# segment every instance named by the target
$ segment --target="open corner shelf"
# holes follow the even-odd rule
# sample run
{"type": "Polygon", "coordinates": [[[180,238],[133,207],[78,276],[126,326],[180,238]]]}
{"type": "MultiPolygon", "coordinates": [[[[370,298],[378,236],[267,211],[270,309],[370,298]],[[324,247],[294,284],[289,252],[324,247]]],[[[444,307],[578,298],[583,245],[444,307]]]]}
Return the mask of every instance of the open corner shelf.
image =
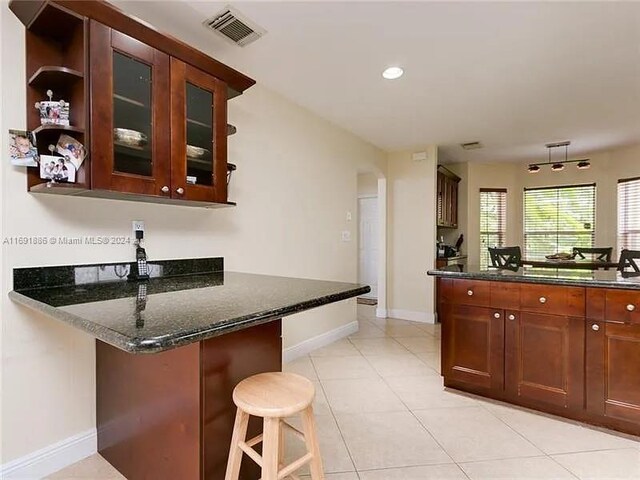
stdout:
{"type": "Polygon", "coordinates": [[[68,132],[83,133],[86,131],[82,128],[73,126],[55,125],[41,125],[33,130],[33,133],[37,135],[39,133],[49,131],[61,131],[68,132]]]}
{"type": "Polygon", "coordinates": [[[32,193],[45,193],[63,195],[79,195],[89,190],[86,185],[77,183],[63,183],[43,182],[32,186],[28,189],[32,193]]]}
{"type": "Polygon", "coordinates": [[[30,86],[38,88],[45,88],[54,90],[59,90],[63,86],[68,86],[70,82],[84,78],[84,74],[80,71],[65,67],[59,66],[42,66],[29,78],[28,83],[30,86]]]}

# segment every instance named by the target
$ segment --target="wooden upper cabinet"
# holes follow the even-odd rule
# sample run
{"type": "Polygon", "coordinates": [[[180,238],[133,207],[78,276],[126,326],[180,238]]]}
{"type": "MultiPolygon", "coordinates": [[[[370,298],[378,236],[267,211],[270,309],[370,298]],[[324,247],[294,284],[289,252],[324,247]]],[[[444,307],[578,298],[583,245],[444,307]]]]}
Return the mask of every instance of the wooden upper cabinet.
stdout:
{"type": "Polygon", "coordinates": [[[457,228],[458,218],[458,184],[461,179],[443,166],[438,166],[436,182],[437,198],[436,200],[437,204],[437,227],[457,228]]]}
{"type": "Polygon", "coordinates": [[[168,95],[169,88],[170,60],[167,55],[141,42],[92,20],[90,24],[91,112],[92,141],[91,145],[92,163],[92,188],[147,195],[169,196],[170,174],[170,105],[168,95]]]}
{"type": "Polygon", "coordinates": [[[229,205],[227,197],[227,169],[234,166],[227,163],[227,101],[255,84],[254,80],[174,38],[159,31],[103,1],[37,0],[13,0],[9,7],[27,28],[28,128],[37,132],[38,150],[48,154],[48,145],[56,143],[60,133],[67,133],[83,143],[88,154],[78,173],[76,183],[55,183],[40,179],[38,168],[29,168],[27,187],[31,192],[122,199],[150,202],[212,207],[229,205]],[[40,119],[33,107],[35,102],[43,99],[48,88],[70,102],[71,125],[39,127],[40,119]]]}
{"type": "Polygon", "coordinates": [[[171,197],[196,201],[227,202],[227,89],[225,83],[175,58],[171,62],[171,191],[171,197]]]}

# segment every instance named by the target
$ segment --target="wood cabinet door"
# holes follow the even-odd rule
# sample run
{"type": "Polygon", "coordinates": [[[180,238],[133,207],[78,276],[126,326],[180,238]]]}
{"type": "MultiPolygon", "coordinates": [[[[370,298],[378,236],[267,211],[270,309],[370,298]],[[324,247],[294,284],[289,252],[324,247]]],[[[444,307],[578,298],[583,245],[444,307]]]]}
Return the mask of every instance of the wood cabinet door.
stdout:
{"type": "Polygon", "coordinates": [[[172,120],[171,145],[172,158],[171,162],[171,194],[172,198],[223,203],[227,202],[227,91],[225,83],[179,60],[171,58],[171,116],[172,120]]]}
{"type": "Polygon", "coordinates": [[[443,373],[445,377],[445,382],[449,380],[485,390],[502,391],[504,378],[504,312],[496,309],[481,307],[446,304],[442,306],[443,362],[443,373]]]}
{"type": "Polygon", "coordinates": [[[170,145],[169,56],[139,41],[95,21],[90,22],[90,66],[91,124],[92,188],[147,195],[169,196],[170,174],[170,145]]]}
{"type": "Polygon", "coordinates": [[[523,401],[531,401],[566,408],[582,409],[584,398],[584,318],[511,311],[507,311],[505,323],[505,388],[510,397],[523,401]]]}
{"type": "Polygon", "coordinates": [[[589,321],[586,329],[587,363],[586,388],[587,400],[587,409],[594,414],[640,424],[640,325],[608,323],[589,321]]]}
{"type": "Polygon", "coordinates": [[[445,176],[441,172],[437,172],[437,226],[444,226],[444,207],[445,209],[444,186],[445,176]]]}

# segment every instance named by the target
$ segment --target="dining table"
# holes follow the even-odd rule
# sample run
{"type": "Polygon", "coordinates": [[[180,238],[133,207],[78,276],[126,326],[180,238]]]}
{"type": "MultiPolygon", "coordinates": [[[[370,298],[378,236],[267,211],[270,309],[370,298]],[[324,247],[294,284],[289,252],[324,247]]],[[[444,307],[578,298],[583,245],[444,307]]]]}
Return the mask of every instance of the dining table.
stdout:
{"type": "Polygon", "coordinates": [[[593,259],[550,259],[540,260],[523,258],[520,263],[524,266],[531,266],[537,268],[549,268],[580,269],[588,269],[592,270],[603,269],[617,269],[620,263],[593,259]]]}

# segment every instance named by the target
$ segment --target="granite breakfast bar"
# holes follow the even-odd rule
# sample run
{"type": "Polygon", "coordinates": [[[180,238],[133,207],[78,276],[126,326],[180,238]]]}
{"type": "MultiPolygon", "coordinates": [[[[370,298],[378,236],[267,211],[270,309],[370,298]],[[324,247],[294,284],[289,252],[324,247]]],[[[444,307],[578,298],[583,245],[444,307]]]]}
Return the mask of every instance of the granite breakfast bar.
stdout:
{"type": "MultiPolygon", "coordinates": [[[[226,272],[221,258],[149,262],[152,279],[142,282],[125,281],[129,264],[91,265],[14,269],[14,290],[8,294],[14,301],[83,330],[96,338],[96,409],[99,453],[129,480],[148,479],[223,480],[235,414],[231,391],[239,381],[257,373],[282,370],[281,319],[285,316],[366,293],[370,287],[355,284],[226,272]]],[[[242,479],[257,479],[261,475],[253,462],[243,462],[242,479]]],[[[260,432],[260,422],[250,423],[250,436],[260,432]]]]}
{"type": "Polygon", "coordinates": [[[583,270],[516,268],[509,270],[466,265],[445,267],[427,272],[438,279],[438,313],[442,326],[442,371],[445,386],[640,436],[640,277],[611,270],[583,270]]]}

